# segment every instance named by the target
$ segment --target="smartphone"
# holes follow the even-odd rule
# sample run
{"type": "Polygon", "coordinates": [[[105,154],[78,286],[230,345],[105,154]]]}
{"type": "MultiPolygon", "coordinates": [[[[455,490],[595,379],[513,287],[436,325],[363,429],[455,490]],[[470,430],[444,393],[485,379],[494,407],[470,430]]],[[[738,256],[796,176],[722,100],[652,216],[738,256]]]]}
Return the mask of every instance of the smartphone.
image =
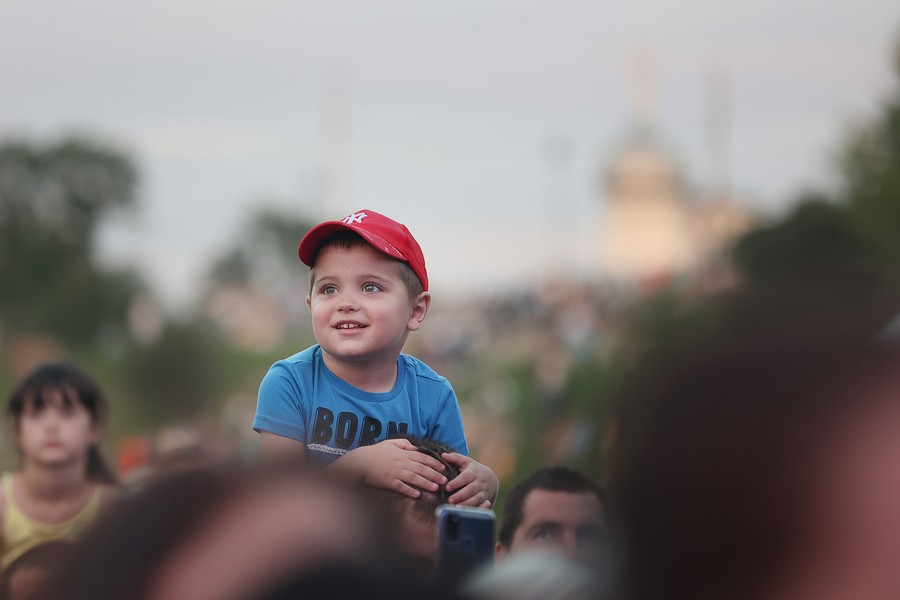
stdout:
{"type": "Polygon", "coordinates": [[[494,557],[494,535],[495,513],[489,509],[443,504],[436,509],[437,523],[437,574],[442,583],[455,586],[463,582],[472,571],[486,564],[492,564],[494,557]]]}

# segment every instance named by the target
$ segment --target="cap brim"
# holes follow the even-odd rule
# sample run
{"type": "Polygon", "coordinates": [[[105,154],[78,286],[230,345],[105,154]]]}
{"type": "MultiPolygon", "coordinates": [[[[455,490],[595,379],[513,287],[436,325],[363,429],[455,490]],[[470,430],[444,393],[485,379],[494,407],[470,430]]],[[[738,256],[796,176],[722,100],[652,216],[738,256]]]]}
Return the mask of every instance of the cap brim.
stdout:
{"type": "Polygon", "coordinates": [[[301,261],[309,267],[313,267],[316,256],[321,245],[325,238],[338,231],[345,230],[354,230],[341,221],[332,221],[319,224],[308,231],[304,237],[302,238],[298,247],[298,256],[301,261]]]}
{"type": "Polygon", "coordinates": [[[339,231],[352,231],[361,237],[375,249],[392,258],[403,261],[408,262],[408,258],[389,241],[377,234],[360,227],[355,227],[340,221],[332,221],[320,224],[313,228],[302,238],[298,248],[298,256],[303,263],[312,268],[317,254],[323,241],[332,234],[339,231]]]}

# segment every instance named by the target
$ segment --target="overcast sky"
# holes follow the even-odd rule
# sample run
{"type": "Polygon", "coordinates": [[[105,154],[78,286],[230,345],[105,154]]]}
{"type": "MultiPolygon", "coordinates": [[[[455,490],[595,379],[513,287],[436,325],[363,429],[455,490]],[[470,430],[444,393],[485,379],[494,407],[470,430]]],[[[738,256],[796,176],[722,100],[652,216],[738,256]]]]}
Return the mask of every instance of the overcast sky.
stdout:
{"type": "Polygon", "coordinates": [[[0,5],[0,135],[47,140],[68,132],[87,132],[111,141],[132,154],[141,171],[141,212],[107,230],[101,247],[107,261],[136,261],[168,301],[189,300],[210,258],[234,243],[253,208],[268,203],[301,214],[338,218],[359,207],[380,210],[408,224],[425,250],[434,290],[469,289],[528,281],[542,249],[561,231],[569,241],[590,236],[591,226],[603,218],[600,176],[627,128],[633,107],[629,87],[637,57],[655,57],[658,78],[650,80],[659,128],[695,190],[708,187],[718,172],[710,162],[706,121],[711,73],[730,82],[726,170],[735,193],[759,211],[780,211],[803,188],[828,185],[833,155],[848,125],[871,116],[895,84],[889,65],[900,28],[900,11],[891,0],[627,1],[433,0],[257,1],[215,0],[3,0],[0,5]],[[558,161],[548,161],[547,147],[568,149],[558,161]]]}

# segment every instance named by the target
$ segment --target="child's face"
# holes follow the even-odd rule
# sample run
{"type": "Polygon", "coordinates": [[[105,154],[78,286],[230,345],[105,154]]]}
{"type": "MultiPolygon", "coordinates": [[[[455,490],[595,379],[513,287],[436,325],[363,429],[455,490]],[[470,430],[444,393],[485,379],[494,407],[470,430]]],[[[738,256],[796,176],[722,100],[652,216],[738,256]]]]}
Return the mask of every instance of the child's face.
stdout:
{"type": "Polygon", "coordinates": [[[25,403],[16,428],[17,442],[25,461],[47,466],[61,466],[85,460],[89,446],[99,443],[100,426],[94,422],[88,409],[73,396],[73,392],[65,393],[61,389],[49,388],[44,390],[41,396],[28,399],[25,403]]]}
{"type": "Polygon", "coordinates": [[[338,247],[325,247],[316,259],[314,281],[307,301],[312,314],[312,324],[316,339],[326,354],[326,360],[353,363],[370,361],[374,364],[395,361],[409,332],[418,329],[427,311],[430,297],[426,292],[412,299],[400,275],[400,265],[369,246],[346,249],[338,247]]]}

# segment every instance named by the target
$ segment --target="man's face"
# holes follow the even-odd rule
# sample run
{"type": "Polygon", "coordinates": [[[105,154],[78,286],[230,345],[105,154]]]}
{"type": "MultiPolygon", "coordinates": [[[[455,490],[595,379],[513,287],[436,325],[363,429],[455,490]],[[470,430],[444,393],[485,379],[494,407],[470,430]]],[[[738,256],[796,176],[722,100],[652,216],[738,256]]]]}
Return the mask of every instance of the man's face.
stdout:
{"type": "Polygon", "coordinates": [[[571,559],[583,563],[596,564],[604,560],[606,552],[606,531],[603,521],[603,507],[596,495],[590,492],[573,493],[536,488],[529,492],[523,504],[522,521],[514,533],[509,548],[498,543],[497,558],[502,559],[508,555],[526,551],[552,551],[562,554],[571,559]]]}

